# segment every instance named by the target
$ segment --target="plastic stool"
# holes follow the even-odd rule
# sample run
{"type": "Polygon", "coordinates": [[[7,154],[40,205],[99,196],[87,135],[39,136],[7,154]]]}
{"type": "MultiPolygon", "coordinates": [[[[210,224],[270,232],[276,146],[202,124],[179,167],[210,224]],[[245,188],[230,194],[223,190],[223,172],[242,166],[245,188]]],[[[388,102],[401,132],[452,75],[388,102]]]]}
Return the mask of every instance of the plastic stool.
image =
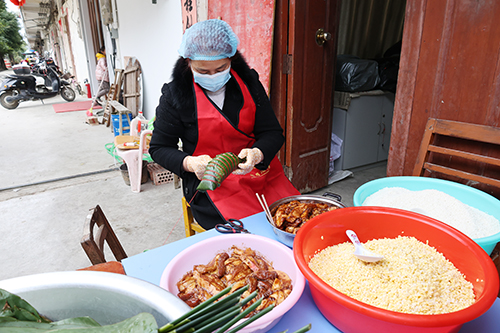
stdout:
{"type": "Polygon", "coordinates": [[[117,155],[124,159],[127,166],[131,187],[132,192],[139,193],[141,189],[142,168],[143,166],[142,157],[144,153],[147,153],[146,144],[146,135],[152,134],[152,130],[144,130],[141,134],[140,138],[139,149],[135,149],[125,150],[117,148],[117,155]]]}

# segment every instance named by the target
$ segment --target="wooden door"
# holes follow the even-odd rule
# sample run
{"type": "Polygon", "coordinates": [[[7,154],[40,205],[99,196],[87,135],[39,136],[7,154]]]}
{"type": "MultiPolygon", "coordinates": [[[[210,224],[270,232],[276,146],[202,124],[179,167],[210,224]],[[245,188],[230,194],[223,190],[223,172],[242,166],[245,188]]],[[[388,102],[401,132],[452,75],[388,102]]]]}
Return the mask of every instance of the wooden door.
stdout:
{"type": "MultiPolygon", "coordinates": [[[[406,12],[400,67],[396,97],[390,149],[387,172],[389,176],[411,175],[428,117],[499,127],[500,123],[500,26],[497,21],[500,16],[500,1],[480,1],[454,0],[442,1],[408,0],[406,12]]],[[[471,173],[487,173],[491,171],[478,166],[472,166],[471,173]]],[[[500,154],[489,146],[479,147],[493,156],[500,154]]],[[[489,189],[478,187],[500,198],[500,189],[489,189]]],[[[462,149],[464,144],[457,142],[457,148],[462,149]]],[[[467,184],[473,186],[477,184],[467,184]]]]}
{"type": "Polygon", "coordinates": [[[128,108],[134,117],[137,116],[139,111],[143,111],[142,107],[143,107],[142,71],[141,66],[139,60],[134,57],[124,57],[126,65],[123,76],[123,105],[128,108]]]}
{"type": "Polygon", "coordinates": [[[95,55],[99,50],[101,46],[104,46],[104,34],[102,30],[101,17],[99,2],[99,0],[87,0],[88,7],[89,13],[88,11],[90,22],[91,36],[92,36],[91,40],[94,50],[93,54],[95,55]]]}
{"type": "Polygon", "coordinates": [[[338,15],[340,7],[340,0],[278,0],[276,9],[275,36],[271,93],[273,107],[285,131],[286,141],[284,147],[280,153],[280,159],[290,180],[300,192],[306,193],[328,185],[329,160],[331,139],[331,122],[336,54],[336,38],[338,26],[338,15]],[[331,38],[319,46],[316,36],[321,28],[331,38]]]}

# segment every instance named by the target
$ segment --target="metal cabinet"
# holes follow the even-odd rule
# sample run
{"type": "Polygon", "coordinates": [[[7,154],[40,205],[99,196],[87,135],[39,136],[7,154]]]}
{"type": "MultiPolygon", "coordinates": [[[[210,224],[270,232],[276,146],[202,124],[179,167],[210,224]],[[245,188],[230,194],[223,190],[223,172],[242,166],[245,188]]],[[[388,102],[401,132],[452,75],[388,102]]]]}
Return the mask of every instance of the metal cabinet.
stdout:
{"type": "Polygon", "coordinates": [[[387,160],[389,151],[392,121],[394,106],[394,94],[389,92],[377,91],[371,91],[362,93],[342,93],[336,92],[334,105],[332,131],[336,135],[343,140],[341,151],[341,155],[334,163],[334,170],[343,170],[362,166],[382,161],[387,160]]]}

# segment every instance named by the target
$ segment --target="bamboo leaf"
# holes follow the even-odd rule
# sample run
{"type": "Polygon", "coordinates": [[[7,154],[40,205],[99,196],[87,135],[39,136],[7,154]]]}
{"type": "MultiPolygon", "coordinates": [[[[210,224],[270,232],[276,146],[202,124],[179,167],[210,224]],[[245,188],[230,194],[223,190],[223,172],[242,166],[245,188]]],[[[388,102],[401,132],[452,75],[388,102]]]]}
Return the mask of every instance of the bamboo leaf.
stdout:
{"type": "Polygon", "coordinates": [[[51,322],[40,315],[34,307],[33,307],[26,301],[20,297],[7,291],[3,289],[0,289],[0,322],[16,320],[30,321],[43,322],[51,322]]]}
{"type": "MultiPolygon", "coordinates": [[[[131,333],[157,333],[158,331],[157,324],[154,316],[148,313],[141,313],[133,317],[112,325],[101,326],[97,327],[69,328],[65,327],[55,327],[47,329],[43,327],[39,328],[29,327],[2,327],[0,331],[3,333],[41,333],[45,332],[56,333],[120,333],[124,332],[131,333]]],[[[46,323],[32,323],[30,324],[46,325],[46,323]]],[[[57,325],[58,321],[54,323],[51,323],[57,325]]],[[[68,321],[69,320],[65,320],[61,322],[68,321]]]]}
{"type": "Polygon", "coordinates": [[[4,332],[3,331],[5,327],[33,328],[47,330],[52,329],[73,328],[101,327],[102,326],[93,319],[89,317],[78,317],[74,318],[66,319],[60,321],[48,323],[44,323],[29,321],[18,321],[0,322],[0,332],[4,332]]]}

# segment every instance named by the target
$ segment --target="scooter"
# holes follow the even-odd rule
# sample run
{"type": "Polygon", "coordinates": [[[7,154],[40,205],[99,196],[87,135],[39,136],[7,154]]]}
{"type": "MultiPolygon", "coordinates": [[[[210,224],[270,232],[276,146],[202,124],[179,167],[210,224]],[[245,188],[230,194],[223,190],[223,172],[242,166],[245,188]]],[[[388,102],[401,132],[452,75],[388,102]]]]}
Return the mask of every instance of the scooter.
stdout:
{"type": "Polygon", "coordinates": [[[70,102],[76,99],[76,92],[71,88],[71,84],[68,80],[61,79],[55,70],[52,66],[46,66],[47,76],[43,78],[43,82],[39,81],[37,85],[37,76],[30,74],[29,69],[23,74],[17,74],[9,75],[2,83],[0,87],[0,104],[7,109],[13,109],[17,108],[20,102],[41,99],[43,104],[43,99],[54,97],[60,94],[63,99],[70,102]]]}

